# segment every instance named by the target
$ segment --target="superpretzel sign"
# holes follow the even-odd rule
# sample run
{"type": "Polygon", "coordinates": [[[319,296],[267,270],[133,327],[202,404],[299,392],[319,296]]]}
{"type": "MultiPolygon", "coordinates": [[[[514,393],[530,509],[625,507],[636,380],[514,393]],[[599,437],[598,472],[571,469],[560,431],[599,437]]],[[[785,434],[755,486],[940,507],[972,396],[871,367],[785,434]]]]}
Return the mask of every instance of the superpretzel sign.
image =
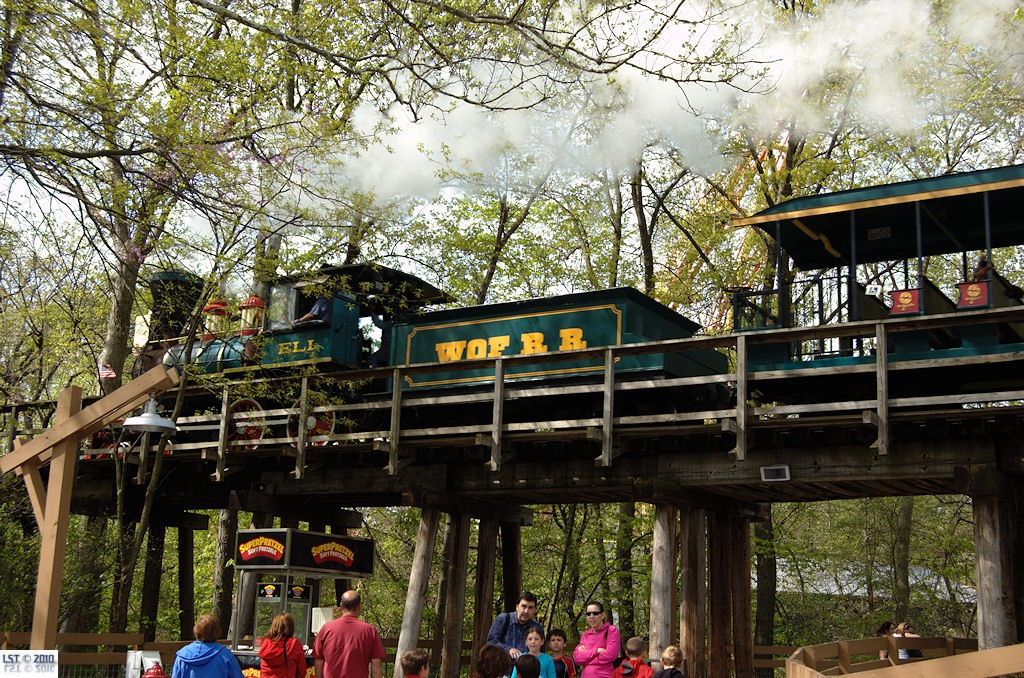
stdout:
{"type": "Polygon", "coordinates": [[[373,574],[374,544],[372,540],[346,536],[279,528],[267,529],[239,530],[235,553],[237,568],[283,569],[332,575],[343,574],[350,576],[369,576],[373,574]]]}

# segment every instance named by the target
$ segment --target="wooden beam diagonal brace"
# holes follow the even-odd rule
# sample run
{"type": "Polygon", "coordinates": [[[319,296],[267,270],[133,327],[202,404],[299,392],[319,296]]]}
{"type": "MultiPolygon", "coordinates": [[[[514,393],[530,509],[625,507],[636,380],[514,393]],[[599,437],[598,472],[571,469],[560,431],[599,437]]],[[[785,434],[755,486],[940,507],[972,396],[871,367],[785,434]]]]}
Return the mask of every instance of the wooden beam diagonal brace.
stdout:
{"type": "Polygon", "coordinates": [[[159,365],[100,400],[81,410],[42,434],[0,458],[0,472],[6,473],[14,470],[30,458],[36,457],[40,465],[52,457],[54,447],[72,438],[79,440],[89,436],[147,401],[151,393],[159,393],[174,387],[180,380],[177,371],[159,365]]]}

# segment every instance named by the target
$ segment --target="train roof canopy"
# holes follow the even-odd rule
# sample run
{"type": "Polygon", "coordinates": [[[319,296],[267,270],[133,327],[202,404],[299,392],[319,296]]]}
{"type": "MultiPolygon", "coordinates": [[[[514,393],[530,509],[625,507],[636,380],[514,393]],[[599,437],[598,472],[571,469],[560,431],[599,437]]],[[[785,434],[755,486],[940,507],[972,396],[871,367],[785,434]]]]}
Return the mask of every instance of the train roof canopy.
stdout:
{"type": "Polygon", "coordinates": [[[989,199],[992,248],[1024,244],[1024,165],[1016,165],[792,199],[745,218],[736,220],[733,225],[753,225],[774,237],[779,223],[782,246],[800,269],[810,270],[847,265],[855,259],[858,264],[916,258],[918,254],[916,231],[915,204],[921,204],[921,256],[987,249],[984,222],[984,195],[989,199]],[[855,238],[851,239],[851,213],[853,217],[855,238]]]}
{"type": "Polygon", "coordinates": [[[355,296],[359,302],[373,312],[392,311],[396,309],[395,300],[401,300],[408,309],[455,301],[449,295],[414,275],[378,264],[358,263],[336,266],[325,265],[318,270],[296,275],[277,277],[275,283],[293,283],[297,286],[333,282],[342,283],[336,291],[347,292],[355,296]]]}

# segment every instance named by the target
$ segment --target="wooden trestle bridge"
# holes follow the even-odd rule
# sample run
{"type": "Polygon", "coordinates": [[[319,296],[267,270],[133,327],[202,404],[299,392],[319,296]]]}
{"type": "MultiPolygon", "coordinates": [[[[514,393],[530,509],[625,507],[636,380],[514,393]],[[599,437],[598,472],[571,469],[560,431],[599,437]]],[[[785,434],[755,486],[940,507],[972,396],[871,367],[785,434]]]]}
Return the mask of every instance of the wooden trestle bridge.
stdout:
{"type": "MultiPolygon", "coordinates": [[[[693,338],[443,365],[445,371],[492,366],[499,377],[486,389],[423,394],[400,389],[406,375],[439,370],[437,363],[274,379],[206,383],[188,395],[209,411],[178,420],[181,432],[164,456],[156,504],[161,525],[179,527],[183,535],[199,525],[190,510],[234,507],[254,511],[265,526],[274,516],[337,532],[354,525],[351,506],[412,505],[423,507],[398,652],[416,642],[440,512],[451,514],[455,546],[450,582],[465,582],[471,518],[479,519],[479,572],[474,605],[474,642],[484,638],[493,608],[495,561],[503,558],[505,600],[515,600],[521,585],[520,528],[532,519],[524,505],[542,502],[650,502],[656,507],[652,571],[650,641],[652,657],[671,642],[683,646],[691,676],[753,675],[749,524],[763,516],[767,502],[964,492],[974,499],[980,648],[993,648],[1021,641],[1024,622],[1020,518],[1024,417],[1024,352],[1017,350],[974,355],[895,361],[885,347],[899,333],[1024,322],[1024,307],[693,338]],[[701,377],[617,380],[612,365],[623,356],[711,347],[729,354],[733,372],[701,377]],[[812,359],[791,369],[750,371],[746,355],[753,345],[843,339],[862,360],[857,364],[821,366],[812,359]],[[538,363],[568,358],[605,360],[604,377],[562,384],[505,383],[502,374],[518,360],[538,363]],[[292,384],[298,407],[231,412],[240,388],[292,384]],[[261,437],[240,438],[231,434],[255,425],[266,431],[261,437]],[[330,433],[317,433],[316,422],[328,416],[338,419],[330,433]],[[340,382],[362,382],[360,398],[340,382]],[[296,429],[277,424],[293,415],[296,429]]],[[[115,504],[111,449],[85,450],[77,462],[71,512],[106,515],[115,504]]],[[[456,584],[447,591],[445,648],[439,675],[454,675],[467,593],[456,584]]],[[[155,450],[139,448],[138,441],[126,454],[138,464],[135,484],[127,488],[128,515],[140,509],[155,450]]],[[[30,433],[32,405],[12,410],[8,438],[30,433]]]]}

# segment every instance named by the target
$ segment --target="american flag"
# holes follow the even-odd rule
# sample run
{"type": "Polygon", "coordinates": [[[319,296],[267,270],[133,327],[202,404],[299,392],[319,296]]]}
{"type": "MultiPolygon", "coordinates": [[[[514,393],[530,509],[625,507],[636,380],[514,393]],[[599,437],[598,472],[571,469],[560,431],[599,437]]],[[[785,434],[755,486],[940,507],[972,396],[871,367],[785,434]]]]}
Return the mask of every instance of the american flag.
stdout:
{"type": "Polygon", "coordinates": [[[99,378],[102,379],[114,378],[117,376],[114,370],[110,367],[109,363],[103,363],[99,370],[99,378]]]}

